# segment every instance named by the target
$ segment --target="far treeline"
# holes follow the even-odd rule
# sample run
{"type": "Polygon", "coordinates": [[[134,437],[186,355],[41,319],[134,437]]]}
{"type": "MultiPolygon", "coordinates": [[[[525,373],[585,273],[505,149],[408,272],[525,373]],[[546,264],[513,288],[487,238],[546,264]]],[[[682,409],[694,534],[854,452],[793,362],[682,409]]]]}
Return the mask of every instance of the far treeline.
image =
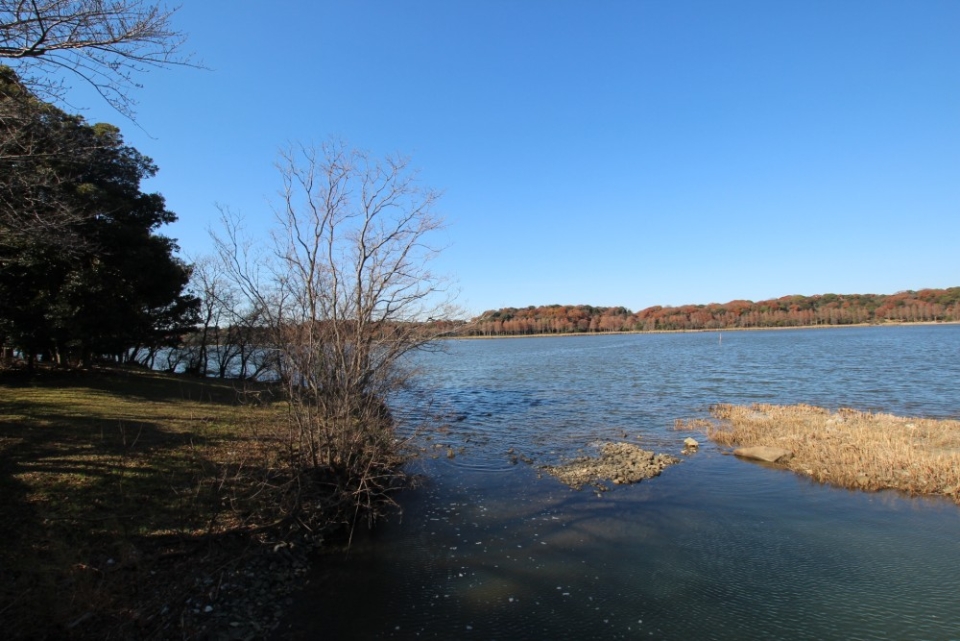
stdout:
{"type": "Polygon", "coordinates": [[[455,333],[465,336],[488,336],[587,333],[638,331],[665,331],[764,328],[923,322],[960,322],[960,286],[943,289],[928,289],[900,292],[890,295],[858,294],[828,294],[809,296],[796,295],[761,301],[737,300],[722,304],[690,305],[675,307],[654,306],[635,313],[624,307],[596,307],[588,305],[564,305],[530,306],[522,309],[508,308],[485,312],[455,333]]]}

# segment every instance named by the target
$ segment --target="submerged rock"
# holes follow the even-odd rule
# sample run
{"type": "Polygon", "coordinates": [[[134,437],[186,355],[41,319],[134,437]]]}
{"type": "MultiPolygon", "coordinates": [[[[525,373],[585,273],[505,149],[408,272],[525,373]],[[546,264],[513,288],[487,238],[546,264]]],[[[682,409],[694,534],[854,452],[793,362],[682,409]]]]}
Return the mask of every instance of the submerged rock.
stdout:
{"type": "Polygon", "coordinates": [[[781,448],[766,446],[756,446],[754,447],[745,447],[734,450],[734,455],[743,458],[773,463],[785,461],[793,457],[792,451],[781,448]]]}
{"type": "Polygon", "coordinates": [[[581,457],[557,466],[544,466],[542,469],[564,483],[575,489],[580,489],[587,484],[592,484],[601,489],[606,489],[602,484],[602,480],[609,480],[616,484],[630,484],[657,476],[667,467],[681,461],[677,458],[666,454],[657,454],[628,443],[603,443],[599,445],[600,457],[581,457]]]}

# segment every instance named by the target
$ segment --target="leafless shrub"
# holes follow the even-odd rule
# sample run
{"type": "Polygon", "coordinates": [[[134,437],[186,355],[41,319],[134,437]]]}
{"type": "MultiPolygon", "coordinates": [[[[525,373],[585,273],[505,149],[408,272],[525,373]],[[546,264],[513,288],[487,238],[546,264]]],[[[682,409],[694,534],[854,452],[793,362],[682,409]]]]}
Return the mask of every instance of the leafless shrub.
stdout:
{"type": "Polygon", "coordinates": [[[220,259],[250,308],[261,310],[264,331],[261,349],[275,355],[272,374],[281,381],[289,404],[287,450],[293,500],[291,514],[307,524],[315,517],[317,504],[350,513],[351,523],[362,515],[373,519],[402,480],[394,418],[384,402],[389,392],[404,385],[410,373],[404,359],[410,352],[430,346],[440,333],[432,318],[449,317],[450,298],[443,282],[428,267],[439,251],[430,241],[442,224],[433,212],[439,193],[420,187],[405,158],[376,160],[335,140],[318,147],[299,145],[282,152],[278,165],[283,183],[280,206],[275,210],[277,224],[269,247],[255,244],[245,235],[241,219],[224,208],[224,232],[215,238],[220,259]]]}

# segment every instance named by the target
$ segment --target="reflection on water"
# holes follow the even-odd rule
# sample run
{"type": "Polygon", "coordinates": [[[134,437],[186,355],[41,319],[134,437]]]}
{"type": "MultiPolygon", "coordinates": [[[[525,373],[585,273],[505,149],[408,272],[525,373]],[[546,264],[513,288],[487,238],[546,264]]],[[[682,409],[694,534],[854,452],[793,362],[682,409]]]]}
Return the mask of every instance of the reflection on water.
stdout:
{"type": "MultiPolygon", "coordinates": [[[[946,501],[910,499],[890,493],[864,494],[826,488],[788,473],[735,460],[705,443],[700,452],[657,478],[602,494],[571,490],[525,464],[511,465],[510,449],[544,463],[575,454],[597,440],[626,438],[655,449],[677,452],[685,434],[672,431],[673,418],[699,415],[713,402],[803,402],[956,418],[960,409],[960,326],[725,333],[722,344],[711,334],[623,336],[456,342],[445,355],[428,355],[423,386],[433,389],[437,401],[427,410],[446,419],[446,428],[430,437],[443,447],[465,448],[463,456],[422,459],[425,487],[404,496],[404,515],[358,540],[348,558],[320,566],[295,615],[293,631],[305,638],[492,639],[827,639],[960,638],[960,618],[955,597],[960,586],[960,509],[946,501]]],[[[394,400],[411,409],[416,393],[394,400]]]]}

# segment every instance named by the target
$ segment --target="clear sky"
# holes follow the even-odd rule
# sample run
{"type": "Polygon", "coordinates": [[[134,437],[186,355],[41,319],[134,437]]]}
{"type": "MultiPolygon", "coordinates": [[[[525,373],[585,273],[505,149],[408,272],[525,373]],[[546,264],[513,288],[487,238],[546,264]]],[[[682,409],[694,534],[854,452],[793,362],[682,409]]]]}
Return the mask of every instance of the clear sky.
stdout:
{"type": "Polygon", "coordinates": [[[411,157],[425,184],[444,191],[439,210],[449,224],[442,242],[449,245],[437,267],[460,283],[459,303],[471,314],[499,307],[550,304],[622,305],[629,308],[829,293],[879,293],[960,285],[960,2],[953,0],[858,1],[474,0],[184,0],[174,24],[189,35],[188,46],[209,70],[179,68],[147,73],[137,94],[139,129],[75,85],[88,120],[118,123],[129,143],[156,160],[161,173],[143,187],[163,193],[181,221],[165,230],[191,258],[211,251],[207,230],[217,225],[219,202],[266,226],[272,216],[269,204],[280,185],[274,165],[279,148],[292,141],[321,142],[332,135],[379,155],[398,151],[411,157]]]}

